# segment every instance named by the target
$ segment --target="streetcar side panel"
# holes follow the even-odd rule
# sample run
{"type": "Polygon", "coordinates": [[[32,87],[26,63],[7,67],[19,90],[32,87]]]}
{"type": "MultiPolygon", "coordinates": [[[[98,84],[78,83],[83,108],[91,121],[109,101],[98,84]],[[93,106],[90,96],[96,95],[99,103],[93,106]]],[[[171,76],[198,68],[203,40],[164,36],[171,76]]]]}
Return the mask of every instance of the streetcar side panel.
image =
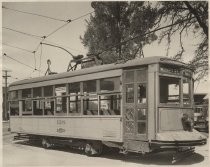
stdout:
{"type": "Polygon", "coordinates": [[[11,117],[11,124],[10,124],[12,132],[19,133],[39,135],[49,136],[64,137],[72,138],[87,139],[107,141],[122,142],[122,121],[121,117],[108,117],[104,118],[100,117],[48,117],[11,117]]]}

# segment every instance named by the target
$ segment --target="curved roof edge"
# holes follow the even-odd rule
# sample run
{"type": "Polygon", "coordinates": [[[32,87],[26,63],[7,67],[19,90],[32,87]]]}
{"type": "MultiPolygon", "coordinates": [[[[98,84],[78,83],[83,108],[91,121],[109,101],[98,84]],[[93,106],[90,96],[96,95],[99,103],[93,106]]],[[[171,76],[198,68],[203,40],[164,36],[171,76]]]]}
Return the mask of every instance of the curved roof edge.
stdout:
{"type": "Polygon", "coordinates": [[[130,60],[125,63],[115,64],[116,63],[111,64],[107,64],[103,65],[90,67],[88,68],[80,69],[75,71],[67,72],[60,73],[46,76],[38,77],[35,78],[22,80],[11,83],[9,86],[13,86],[18,85],[25,84],[33,82],[45,81],[50,80],[58,79],[80,75],[88,74],[98,72],[106,71],[123,68],[141,65],[145,65],[157,63],[161,62],[162,63],[167,63],[182,66],[186,66],[186,64],[172,59],[167,57],[159,56],[153,56],[155,57],[138,58],[130,60]]]}

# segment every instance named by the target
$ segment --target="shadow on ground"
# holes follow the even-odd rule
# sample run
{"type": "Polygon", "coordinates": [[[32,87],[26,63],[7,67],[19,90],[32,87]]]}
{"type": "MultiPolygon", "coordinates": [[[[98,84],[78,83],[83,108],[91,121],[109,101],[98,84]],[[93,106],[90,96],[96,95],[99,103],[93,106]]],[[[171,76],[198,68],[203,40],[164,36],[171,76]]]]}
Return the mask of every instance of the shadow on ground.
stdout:
{"type": "MultiPolygon", "coordinates": [[[[172,159],[174,153],[172,152],[167,152],[157,153],[145,155],[138,154],[132,153],[126,154],[128,155],[119,154],[119,151],[115,149],[105,149],[104,153],[100,156],[102,157],[95,157],[98,158],[102,158],[116,160],[120,160],[126,162],[139,164],[148,165],[171,165],[172,159]]],[[[199,163],[203,161],[204,159],[205,158],[201,155],[197,153],[193,153],[192,155],[181,160],[175,163],[174,165],[190,165],[199,163]]],[[[68,147],[60,146],[56,146],[52,148],[53,150],[66,152],[78,154],[84,155],[84,151],[68,147]]],[[[42,146],[40,142],[35,142],[31,143],[27,140],[23,140],[25,141],[15,141],[14,144],[22,145],[26,145],[36,147],[42,148],[42,146]]]]}

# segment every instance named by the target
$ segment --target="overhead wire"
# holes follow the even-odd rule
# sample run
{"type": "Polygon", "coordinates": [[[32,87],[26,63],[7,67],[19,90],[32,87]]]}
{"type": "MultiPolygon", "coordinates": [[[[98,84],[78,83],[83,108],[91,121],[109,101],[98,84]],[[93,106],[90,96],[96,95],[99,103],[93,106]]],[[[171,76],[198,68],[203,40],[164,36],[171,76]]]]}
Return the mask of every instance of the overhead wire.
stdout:
{"type": "MultiPolygon", "coordinates": [[[[27,66],[29,68],[33,69],[33,70],[38,71],[40,70],[34,69],[35,68],[27,64],[24,63],[7,55],[7,54],[4,53],[3,56],[7,57],[25,66],[27,66]]],[[[42,73],[44,73],[42,72],[42,73]]],[[[40,71],[41,72],[41,71],[40,71]]]]}
{"type": "Polygon", "coordinates": [[[41,17],[54,20],[59,21],[66,22],[66,20],[56,18],[48,16],[35,13],[33,13],[25,11],[14,9],[3,6],[2,7],[3,9],[10,10],[16,12],[27,14],[41,17]]]}
{"type": "Polygon", "coordinates": [[[88,12],[88,13],[73,19],[73,20],[70,19],[66,21],[66,23],[61,26],[57,28],[46,36],[43,36],[42,39],[35,49],[34,52],[37,52],[42,42],[47,38],[55,33],[59,30],[67,25],[73,21],[75,21],[84,17],[94,12],[93,10],[92,12],[88,12]]]}
{"type": "Polygon", "coordinates": [[[68,22],[59,27],[54,30],[45,37],[46,38],[47,38],[56,32],[70,23],[71,22],[68,22]]]}
{"type": "Polygon", "coordinates": [[[67,20],[66,23],[56,29],[46,36],[46,38],[50,36],[56,32],[70,23],[72,23],[72,22],[80,19],[84,17],[93,13],[95,12],[93,11],[91,12],[89,12],[81,16],[77,17],[76,18],[67,20]]]}
{"type": "Polygon", "coordinates": [[[28,33],[21,31],[10,28],[6,27],[1,27],[4,29],[5,29],[15,32],[25,35],[36,38],[37,39],[39,39],[43,37],[41,36],[40,36],[28,33]]]}
{"type": "Polygon", "coordinates": [[[33,54],[34,58],[34,63],[35,63],[34,67],[36,70],[36,56],[34,51],[32,51],[18,47],[10,45],[3,43],[3,45],[7,46],[21,50],[25,51],[25,52],[33,54]]]}
{"type": "MultiPolygon", "coordinates": [[[[6,29],[19,33],[33,37],[39,38],[39,39],[41,38],[42,39],[35,49],[34,51],[29,51],[29,52],[34,54],[35,68],[35,70],[37,70],[36,67],[36,61],[35,54],[38,50],[44,40],[58,31],[67,25],[71,22],[78,20],[88,15],[93,13],[95,11],[89,12],[83,15],[78,17],[71,20],[72,19],[66,20],[56,19],[54,18],[42,15],[41,15],[34,13],[27,12],[14,9],[8,8],[4,6],[1,8],[11,10],[22,13],[34,15],[47,18],[60,21],[64,21],[66,23],[61,26],[57,28],[46,36],[40,36],[28,33],[23,32],[21,31],[6,27],[2,27],[5,29],[6,29]]],[[[6,56],[14,60],[15,61],[16,61],[29,67],[34,69],[34,68],[23,63],[15,59],[10,57],[5,54],[5,56],[6,56]]],[[[41,49],[41,50],[40,61],[41,59],[42,51],[42,47],[41,49]]],[[[40,64],[39,71],[41,67],[41,66],[40,64]]],[[[24,50],[26,51],[26,49],[21,49],[24,50]]],[[[18,48],[17,46],[16,48],[18,48]]],[[[41,65],[41,62],[40,63],[41,65]]]]}
{"type": "MultiPolygon", "coordinates": [[[[89,12],[83,15],[78,17],[71,20],[71,19],[65,21],[65,22],[66,23],[61,26],[57,28],[47,35],[45,36],[40,36],[28,33],[23,32],[21,31],[6,27],[2,27],[5,29],[6,29],[19,33],[33,37],[41,39],[40,38],[42,39],[35,49],[34,48],[34,52],[37,52],[38,48],[39,49],[41,41],[42,42],[47,38],[55,33],[59,30],[67,25],[71,22],[75,21],[84,17],[88,15],[93,13],[94,11],[91,12],[89,12]]],[[[1,8],[7,9],[11,9],[4,6],[1,8]]],[[[13,9],[11,10],[16,10],[14,9],[13,9]]]]}
{"type": "Polygon", "coordinates": [[[2,45],[3,45],[14,48],[25,51],[25,52],[30,53],[31,53],[35,52],[24,48],[19,47],[8,44],[2,43],[2,45]]]}
{"type": "Polygon", "coordinates": [[[71,22],[75,21],[82,18],[95,12],[96,11],[91,11],[93,12],[90,12],[78,17],[71,20],[71,22]]]}
{"type": "MultiPolygon", "coordinates": [[[[29,36],[34,37],[36,39],[42,39],[47,37],[45,36],[40,36],[32,34],[27,33],[22,31],[20,31],[13,29],[5,27],[2,28],[8,29],[15,32],[23,34],[29,36]]],[[[50,43],[64,47],[72,50],[79,51],[81,51],[67,46],[56,43],[45,39],[45,41],[50,43]]],[[[32,52],[34,51],[29,51],[32,52]]]]}

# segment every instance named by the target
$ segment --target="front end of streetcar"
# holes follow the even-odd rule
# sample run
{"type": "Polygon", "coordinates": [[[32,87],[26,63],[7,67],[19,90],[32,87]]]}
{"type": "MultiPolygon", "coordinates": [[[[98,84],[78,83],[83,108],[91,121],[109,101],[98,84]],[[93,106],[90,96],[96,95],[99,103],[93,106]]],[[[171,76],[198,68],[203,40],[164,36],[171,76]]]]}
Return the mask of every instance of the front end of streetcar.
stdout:
{"type": "Polygon", "coordinates": [[[159,63],[159,68],[157,76],[157,81],[158,83],[156,87],[157,88],[156,109],[156,115],[155,134],[154,139],[152,139],[150,143],[150,147],[152,151],[159,151],[174,150],[178,152],[186,151],[190,152],[194,151],[194,146],[200,146],[206,144],[207,140],[205,136],[199,132],[194,129],[194,107],[193,92],[194,88],[193,79],[193,71],[185,65],[178,65],[175,63],[167,63],[166,64],[164,60],[159,63]]]}

